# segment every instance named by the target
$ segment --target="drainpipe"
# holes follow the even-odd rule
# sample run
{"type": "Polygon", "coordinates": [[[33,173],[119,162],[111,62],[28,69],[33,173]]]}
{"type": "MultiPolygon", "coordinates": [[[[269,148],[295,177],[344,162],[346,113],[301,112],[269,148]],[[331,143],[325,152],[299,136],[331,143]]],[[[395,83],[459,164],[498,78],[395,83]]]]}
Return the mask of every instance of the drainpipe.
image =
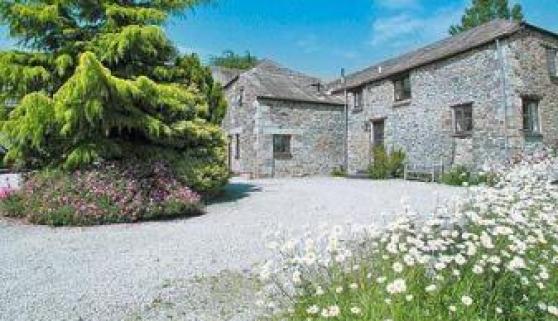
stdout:
{"type": "Polygon", "coordinates": [[[341,70],[341,76],[344,89],[344,146],[343,150],[344,158],[344,168],[347,174],[348,174],[348,99],[347,84],[347,80],[345,74],[345,70],[343,67],[341,70]]]}
{"type": "Polygon", "coordinates": [[[498,54],[498,58],[500,65],[500,69],[502,80],[503,108],[504,106],[504,145],[506,158],[510,157],[509,156],[509,152],[508,131],[508,107],[509,109],[508,102],[508,96],[507,81],[505,63],[503,51],[499,38],[496,39],[496,45],[498,54]]]}

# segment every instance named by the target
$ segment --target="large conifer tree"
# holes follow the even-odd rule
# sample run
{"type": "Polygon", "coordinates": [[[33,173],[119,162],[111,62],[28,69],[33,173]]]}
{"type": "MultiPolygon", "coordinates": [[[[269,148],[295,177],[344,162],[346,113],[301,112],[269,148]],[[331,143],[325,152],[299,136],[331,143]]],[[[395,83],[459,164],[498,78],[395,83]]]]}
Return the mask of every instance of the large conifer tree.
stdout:
{"type": "Polygon", "coordinates": [[[0,127],[10,146],[5,160],[21,165],[40,167],[48,165],[59,165],[69,168],[76,168],[99,160],[140,156],[142,159],[163,158],[173,162],[180,174],[199,189],[212,189],[226,180],[224,139],[218,126],[223,116],[226,105],[219,85],[213,82],[208,69],[202,66],[196,56],[180,56],[161,28],[169,15],[180,12],[198,4],[201,0],[3,0],[0,6],[0,22],[8,26],[10,35],[19,41],[21,50],[0,52],[0,104],[5,108],[15,107],[0,127]]]}
{"type": "Polygon", "coordinates": [[[473,0],[471,6],[467,8],[462,18],[461,24],[451,26],[449,32],[451,35],[455,35],[496,19],[505,19],[519,21],[523,20],[522,8],[520,4],[516,4],[510,7],[508,0],[473,0]]]}

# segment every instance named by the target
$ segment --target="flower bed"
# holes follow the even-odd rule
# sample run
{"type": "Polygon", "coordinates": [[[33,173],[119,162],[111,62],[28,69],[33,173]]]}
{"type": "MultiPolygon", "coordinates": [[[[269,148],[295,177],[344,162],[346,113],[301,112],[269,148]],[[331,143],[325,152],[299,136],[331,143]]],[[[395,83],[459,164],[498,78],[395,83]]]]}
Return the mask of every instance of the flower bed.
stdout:
{"type": "Polygon", "coordinates": [[[59,171],[45,171],[31,174],[25,181],[20,191],[7,193],[0,202],[0,214],[9,217],[22,218],[32,223],[58,226],[67,225],[90,225],[114,223],[126,223],[144,220],[160,219],[201,214],[203,210],[199,195],[178,181],[169,166],[161,162],[150,164],[132,164],[108,163],[91,168],[70,173],[59,171]]]}
{"type": "Polygon", "coordinates": [[[421,221],[406,212],[391,227],[379,231],[374,227],[352,228],[345,232],[340,226],[319,234],[313,233],[303,240],[274,241],[270,245],[278,255],[260,268],[260,275],[265,284],[265,301],[270,313],[287,320],[414,320],[488,320],[558,320],[558,187],[549,182],[549,171],[558,168],[558,159],[546,156],[538,159],[526,159],[499,176],[495,187],[475,187],[469,199],[458,207],[441,209],[430,219],[421,221]]]}

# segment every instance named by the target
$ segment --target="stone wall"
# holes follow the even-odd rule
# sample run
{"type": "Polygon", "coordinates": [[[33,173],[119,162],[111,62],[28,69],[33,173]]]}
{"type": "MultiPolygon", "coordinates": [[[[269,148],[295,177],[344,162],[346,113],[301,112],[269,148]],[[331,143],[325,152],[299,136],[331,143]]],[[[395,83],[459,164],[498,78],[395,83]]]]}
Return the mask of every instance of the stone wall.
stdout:
{"type": "Polygon", "coordinates": [[[335,167],[343,165],[343,107],[314,103],[307,103],[271,100],[267,99],[259,102],[256,118],[257,143],[257,156],[258,162],[257,177],[278,177],[316,175],[329,175],[335,167]],[[273,154],[273,134],[291,135],[291,157],[285,158],[276,158],[273,154]]]}
{"type": "Polygon", "coordinates": [[[221,126],[229,138],[230,150],[230,159],[231,171],[236,174],[253,173],[256,167],[256,152],[254,148],[256,139],[254,127],[257,102],[256,95],[249,83],[241,75],[238,80],[225,89],[226,97],[228,104],[227,112],[221,126]],[[240,149],[240,157],[236,160],[235,155],[236,148],[240,149]],[[241,87],[244,92],[241,106],[239,99],[241,92],[241,87]],[[235,135],[239,135],[239,146],[236,145],[236,140],[235,135]]]}
{"type": "Polygon", "coordinates": [[[511,121],[512,133],[519,137],[521,149],[529,149],[542,143],[558,148],[558,79],[551,77],[548,67],[547,48],[550,47],[558,49],[558,37],[528,29],[526,29],[513,38],[511,45],[513,54],[511,58],[513,68],[510,84],[512,88],[511,97],[515,118],[511,121]],[[522,119],[521,114],[523,97],[531,97],[540,100],[539,108],[542,136],[529,136],[522,132],[522,119]]]}
{"type": "Polygon", "coordinates": [[[406,151],[409,163],[422,164],[438,164],[442,161],[446,166],[458,164],[478,169],[489,163],[500,162],[525,149],[527,143],[523,134],[520,130],[522,122],[521,107],[521,94],[538,95],[542,97],[540,108],[545,142],[556,142],[558,131],[557,113],[558,92],[556,84],[550,81],[546,61],[546,53],[540,42],[556,43],[556,39],[539,33],[527,31],[515,37],[501,40],[439,62],[417,68],[411,71],[412,97],[409,101],[394,104],[394,88],[392,80],[388,79],[369,84],[358,90],[363,90],[364,106],[360,111],[350,105],[349,122],[349,173],[355,173],[366,169],[371,161],[371,120],[385,118],[385,144],[388,149],[402,148],[406,151]],[[453,106],[468,103],[473,103],[473,133],[465,138],[454,135],[453,106]]]}

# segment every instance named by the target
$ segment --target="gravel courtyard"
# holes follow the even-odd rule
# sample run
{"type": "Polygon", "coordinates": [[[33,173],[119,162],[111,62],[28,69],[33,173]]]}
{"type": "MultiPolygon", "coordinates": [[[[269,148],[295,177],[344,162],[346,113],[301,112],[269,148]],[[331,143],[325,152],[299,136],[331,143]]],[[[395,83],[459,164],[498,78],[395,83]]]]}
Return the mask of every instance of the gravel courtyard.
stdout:
{"type": "Polygon", "coordinates": [[[401,199],[405,198],[409,204],[422,213],[428,213],[438,206],[465,193],[464,189],[432,184],[398,181],[377,181],[328,178],[309,178],[305,179],[281,179],[249,181],[234,179],[222,199],[208,206],[206,215],[182,220],[83,228],[56,228],[29,226],[0,219],[0,321],[73,320],[101,321],[108,320],[190,320],[195,321],[232,320],[245,321],[251,318],[250,305],[254,300],[247,272],[253,264],[262,260],[266,255],[264,235],[278,227],[302,233],[304,226],[314,226],[321,223],[342,224],[349,222],[382,224],[392,218],[394,213],[402,209],[401,199]]]}

